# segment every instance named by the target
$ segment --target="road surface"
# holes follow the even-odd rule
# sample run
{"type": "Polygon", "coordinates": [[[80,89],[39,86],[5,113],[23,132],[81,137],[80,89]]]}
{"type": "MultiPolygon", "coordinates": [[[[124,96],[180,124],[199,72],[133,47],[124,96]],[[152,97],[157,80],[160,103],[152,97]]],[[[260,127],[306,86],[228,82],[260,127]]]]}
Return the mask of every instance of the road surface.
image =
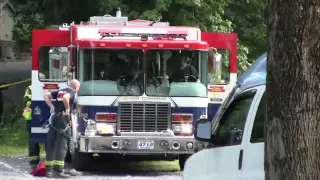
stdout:
{"type": "MultiPolygon", "coordinates": [[[[150,170],[150,165],[147,167],[137,167],[137,163],[107,163],[96,161],[89,165],[91,166],[90,172],[86,172],[81,176],[69,178],[76,180],[181,180],[182,176],[180,171],[178,171],[178,165],[174,166],[162,167],[160,171],[150,170]]],[[[44,177],[34,177],[29,174],[29,168],[28,161],[27,157],[17,157],[15,158],[4,158],[0,159],[0,180],[18,180],[22,179],[24,180],[45,179],[49,179],[44,177]]],[[[176,162],[166,163],[164,164],[172,164],[176,162]]],[[[71,165],[67,165],[68,169],[71,165]]]]}

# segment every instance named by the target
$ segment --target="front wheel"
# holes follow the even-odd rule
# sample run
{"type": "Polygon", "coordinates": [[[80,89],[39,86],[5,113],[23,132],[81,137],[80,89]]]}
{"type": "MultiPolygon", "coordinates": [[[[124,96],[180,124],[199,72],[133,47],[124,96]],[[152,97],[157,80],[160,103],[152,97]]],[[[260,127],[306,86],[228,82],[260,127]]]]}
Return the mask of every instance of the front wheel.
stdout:
{"type": "Polygon", "coordinates": [[[180,170],[183,171],[184,169],[185,163],[187,159],[192,155],[190,154],[182,154],[184,155],[179,155],[179,162],[180,170]]]}
{"type": "Polygon", "coordinates": [[[79,152],[79,148],[75,148],[73,153],[72,156],[72,162],[73,168],[77,170],[78,171],[85,171],[88,166],[88,165],[90,162],[92,154],[90,153],[83,153],[79,152]]]}
{"type": "Polygon", "coordinates": [[[71,143],[73,143],[72,140],[72,138],[71,138],[68,143],[68,148],[67,153],[65,158],[65,162],[71,163],[72,161],[72,157],[71,153],[73,152],[73,148],[72,150],[73,146],[71,143]]]}

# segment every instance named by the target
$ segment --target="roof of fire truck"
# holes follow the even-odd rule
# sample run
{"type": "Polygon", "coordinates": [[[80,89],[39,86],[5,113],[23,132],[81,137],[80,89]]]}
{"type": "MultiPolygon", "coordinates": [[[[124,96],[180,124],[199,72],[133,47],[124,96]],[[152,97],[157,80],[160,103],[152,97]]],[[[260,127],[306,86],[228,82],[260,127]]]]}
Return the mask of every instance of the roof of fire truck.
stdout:
{"type": "Polygon", "coordinates": [[[81,23],[78,25],[71,24],[71,26],[66,26],[60,30],[66,30],[70,28],[72,35],[72,44],[79,44],[80,47],[124,47],[139,48],[143,47],[154,48],[181,48],[181,47],[193,49],[207,49],[208,47],[206,42],[201,41],[201,33],[200,29],[196,27],[174,26],[170,26],[168,22],[158,22],[161,20],[159,19],[152,21],[143,20],[139,19],[128,21],[128,17],[121,16],[121,11],[118,9],[116,18],[109,15],[90,17],[89,22],[85,24],[81,23]]]}

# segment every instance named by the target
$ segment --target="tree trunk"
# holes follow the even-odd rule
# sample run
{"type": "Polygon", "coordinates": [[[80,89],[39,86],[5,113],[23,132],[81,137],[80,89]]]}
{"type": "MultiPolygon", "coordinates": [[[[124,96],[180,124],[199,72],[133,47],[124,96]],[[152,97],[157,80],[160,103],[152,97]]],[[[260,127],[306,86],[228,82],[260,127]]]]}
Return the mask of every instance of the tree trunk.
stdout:
{"type": "Polygon", "coordinates": [[[320,180],[320,0],[269,0],[269,24],[268,26],[269,44],[267,72],[267,93],[268,99],[267,118],[265,124],[265,172],[266,180],[320,180]]]}

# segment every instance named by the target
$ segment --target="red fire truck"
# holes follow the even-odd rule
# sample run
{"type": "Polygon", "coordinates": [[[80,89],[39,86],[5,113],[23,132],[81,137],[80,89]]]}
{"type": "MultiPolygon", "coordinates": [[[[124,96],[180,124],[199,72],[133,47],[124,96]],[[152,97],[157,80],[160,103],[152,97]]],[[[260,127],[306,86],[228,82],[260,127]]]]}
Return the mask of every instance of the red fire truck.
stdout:
{"type": "Polygon", "coordinates": [[[183,27],[170,26],[167,22],[136,20],[130,21],[118,11],[116,18],[108,15],[91,17],[88,23],[64,25],[60,28],[55,30],[33,30],[32,35],[32,105],[33,111],[31,140],[37,142],[45,142],[47,130],[45,124],[50,115],[49,110],[43,99],[43,94],[67,86],[68,80],[75,77],[82,83],[77,96],[77,107],[72,119],[73,123],[72,136],[70,149],[74,167],[79,170],[83,170],[94,153],[102,157],[110,155],[134,155],[142,158],[154,156],[173,159],[178,158],[182,170],[186,160],[195,150],[195,141],[193,137],[193,126],[196,121],[202,118],[207,118],[209,112],[217,110],[208,105],[211,101],[208,92],[227,93],[225,86],[234,82],[232,73],[236,72],[237,35],[232,33],[202,33],[198,27],[183,27]],[[211,58],[208,66],[208,48],[214,49],[213,53],[216,61],[222,61],[227,62],[213,68],[215,61],[211,58]],[[208,86],[208,79],[214,79],[208,86]],[[40,73],[46,77],[39,78],[40,73]],[[221,88],[225,91],[215,91],[221,88]]]}

